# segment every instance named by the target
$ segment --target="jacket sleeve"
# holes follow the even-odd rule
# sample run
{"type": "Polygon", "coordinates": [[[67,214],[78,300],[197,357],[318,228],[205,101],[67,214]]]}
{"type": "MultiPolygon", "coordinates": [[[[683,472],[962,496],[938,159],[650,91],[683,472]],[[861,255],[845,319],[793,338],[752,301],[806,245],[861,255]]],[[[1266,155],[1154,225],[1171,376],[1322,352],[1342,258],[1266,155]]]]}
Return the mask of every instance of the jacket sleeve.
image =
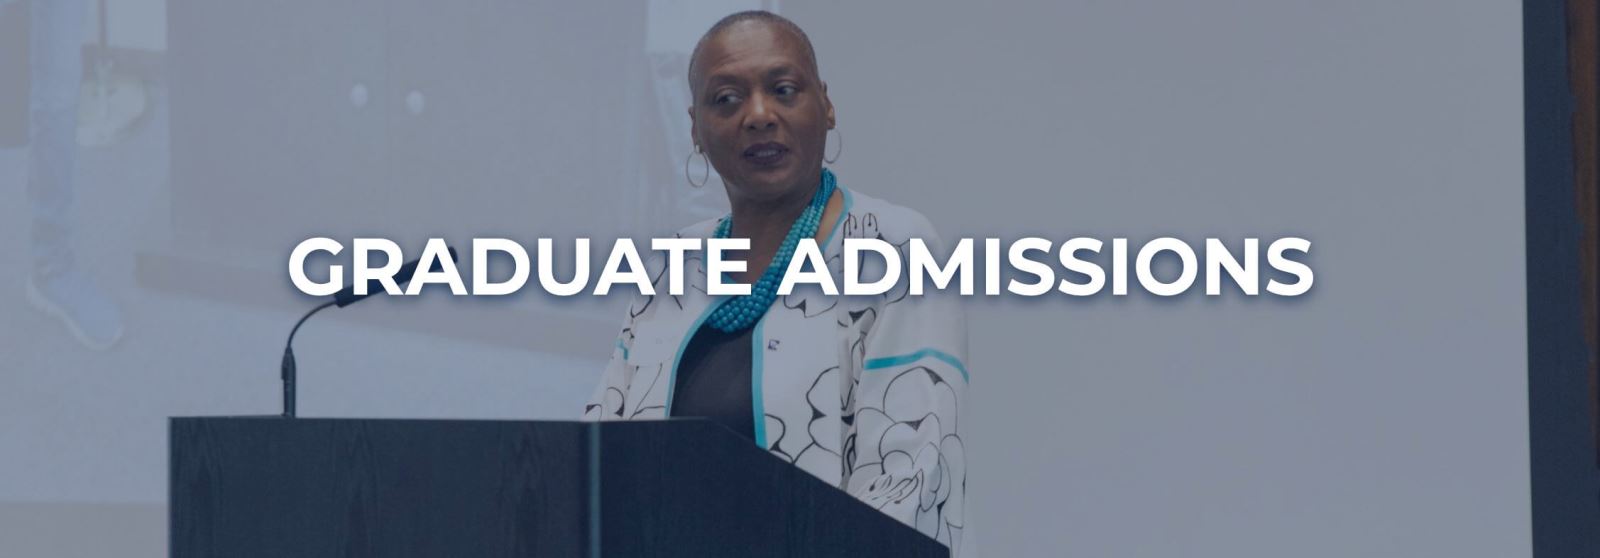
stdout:
{"type": "Polygon", "coordinates": [[[633,346],[634,334],[633,328],[637,309],[641,308],[640,301],[636,298],[626,312],[620,331],[613,345],[611,355],[598,384],[592,393],[584,408],[582,421],[622,420],[624,416],[627,388],[631,382],[633,369],[628,363],[628,356],[633,346]]]}
{"type": "MultiPolygon", "coordinates": [[[[955,549],[960,549],[965,519],[966,458],[961,422],[968,382],[965,315],[957,290],[928,290],[921,296],[907,296],[903,282],[874,307],[878,315],[851,352],[858,365],[854,386],[847,386],[844,470],[844,488],[853,496],[955,549]]],[[[931,252],[941,258],[948,253],[926,220],[917,215],[917,230],[931,252]]]]}

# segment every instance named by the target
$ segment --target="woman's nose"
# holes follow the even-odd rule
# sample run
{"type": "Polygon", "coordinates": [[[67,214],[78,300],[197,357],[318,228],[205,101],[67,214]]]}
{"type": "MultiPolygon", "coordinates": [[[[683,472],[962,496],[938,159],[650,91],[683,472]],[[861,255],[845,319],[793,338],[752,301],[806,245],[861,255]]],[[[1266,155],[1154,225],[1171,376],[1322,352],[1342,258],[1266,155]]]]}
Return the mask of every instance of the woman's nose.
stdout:
{"type": "Polygon", "coordinates": [[[745,118],[744,126],[746,130],[757,131],[776,127],[776,120],[774,114],[769,109],[767,96],[758,94],[753,96],[746,105],[748,109],[745,118]]]}

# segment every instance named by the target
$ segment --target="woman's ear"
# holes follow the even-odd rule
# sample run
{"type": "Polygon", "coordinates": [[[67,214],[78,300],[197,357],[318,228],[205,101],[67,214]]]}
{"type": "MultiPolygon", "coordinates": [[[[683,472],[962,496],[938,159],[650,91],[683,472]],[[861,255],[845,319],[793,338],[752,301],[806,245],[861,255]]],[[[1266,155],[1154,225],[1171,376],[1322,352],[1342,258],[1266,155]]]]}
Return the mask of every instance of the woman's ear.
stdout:
{"type": "Polygon", "coordinates": [[[828,125],[828,129],[832,130],[835,126],[835,114],[833,104],[832,104],[827,92],[827,82],[823,81],[822,84],[822,91],[824,98],[824,102],[826,109],[826,117],[828,125]]]}
{"type": "Polygon", "coordinates": [[[686,108],[686,112],[691,122],[691,141],[695,146],[699,145],[698,137],[697,122],[695,118],[695,113],[694,108],[692,105],[686,108]]]}

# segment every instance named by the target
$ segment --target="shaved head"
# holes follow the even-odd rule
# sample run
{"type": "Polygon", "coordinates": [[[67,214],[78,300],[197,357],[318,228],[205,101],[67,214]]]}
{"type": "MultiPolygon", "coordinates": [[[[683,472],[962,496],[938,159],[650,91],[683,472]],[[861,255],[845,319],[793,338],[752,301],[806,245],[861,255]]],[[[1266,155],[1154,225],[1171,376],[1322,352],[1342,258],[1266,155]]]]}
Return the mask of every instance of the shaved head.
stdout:
{"type": "Polygon", "coordinates": [[[688,71],[689,84],[693,93],[697,96],[700,85],[696,77],[701,50],[709,40],[724,31],[738,24],[746,22],[756,22],[771,25],[794,34],[804,48],[805,59],[811,65],[809,69],[814,76],[820,75],[818,71],[816,57],[813,46],[805,32],[791,20],[771,12],[759,10],[751,10],[734,13],[719,20],[699,39],[691,55],[688,71]]]}

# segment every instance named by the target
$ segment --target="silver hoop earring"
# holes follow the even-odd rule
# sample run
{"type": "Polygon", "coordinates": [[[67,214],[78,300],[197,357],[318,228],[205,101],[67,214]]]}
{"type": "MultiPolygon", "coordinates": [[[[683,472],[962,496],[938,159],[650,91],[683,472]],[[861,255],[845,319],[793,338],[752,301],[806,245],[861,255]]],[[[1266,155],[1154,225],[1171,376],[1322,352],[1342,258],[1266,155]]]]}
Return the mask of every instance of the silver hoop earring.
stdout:
{"type": "Polygon", "coordinates": [[[697,188],[703,187],[709,180],[710,168],[709,160],[699,146],[696,145],[693,152],[689,155],[685,162],[684,171],[686,179],[692,187],[697,188]],[[705,169],[702,180],[697,183],[692,178],[689,169],[690,164],[697,154],[702,158],[705,169]]]}
{"type": "Polygon", "coordinates": [[[839,139],[835,143],[837,147],[832,157],[825,156],[825,162],[829,164],[835,163],[842,154],[842,134],[836,128],[830,130],[839,139]]]}

